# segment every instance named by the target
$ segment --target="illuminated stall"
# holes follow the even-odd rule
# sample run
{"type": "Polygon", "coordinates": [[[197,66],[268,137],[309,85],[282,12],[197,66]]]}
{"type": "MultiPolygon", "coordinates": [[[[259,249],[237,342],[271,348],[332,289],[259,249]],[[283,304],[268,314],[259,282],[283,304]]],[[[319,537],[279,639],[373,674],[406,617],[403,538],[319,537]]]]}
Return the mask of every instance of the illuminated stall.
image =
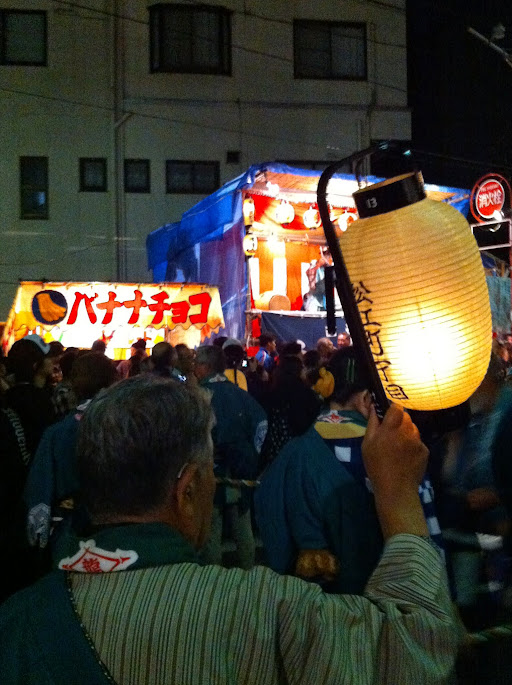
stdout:
{"type": "Polygon", "coordinates": [[[225,326],[218,287],[191,283],[128,284],[124,283],[82,283],[20,282],[1,339],[2,348],[5,354],[15,341],[31,333],[38,333],[47,342],[57,340],[66,347],[89,348],[95,340],[102,339],[107,345],[107,355],[118,360],[128,357],[131,344],[141,338],[146,340],[148,349],[158,342],[166,340],[174,344],[182,342],[194,348],[225,326]]]}
{"type": "MultiPolygon", "coordinates": [[[[301,169],[278,163],[268,163],[250,167],[246,172],[200,202],[184,214],[180,222],[165,225],[149,234],[147,241],[148,264],[155,280],[198,280],[213,283],[219,286],[227,332],[231,336],[244,339],[250,332],[249,322],[254,319],[261,320],[262,329],[274,332],[282,339],[300,338],[309,346],[308,337],[315,340],[325,334],[325,308],[320,305],[316,311],[306,305],[316,270],[321,261],[325,238],[317,204],[316,190],[321,172],[301,169]]],[[[331,216],[340,239],[357,214],[352,194],[360,188],[382,180],[368,176],[359,181],[351,174],[336,174],[328,186],[328,199],[331,216]]],[[[435,186],[426,184],[427,197],[451,204],[465,215],[468,208],[469,192],[461,189],[435,186]]],[[[338,333],[345,328],[343,314],[340,308],[337,317],[338,333]]]]}

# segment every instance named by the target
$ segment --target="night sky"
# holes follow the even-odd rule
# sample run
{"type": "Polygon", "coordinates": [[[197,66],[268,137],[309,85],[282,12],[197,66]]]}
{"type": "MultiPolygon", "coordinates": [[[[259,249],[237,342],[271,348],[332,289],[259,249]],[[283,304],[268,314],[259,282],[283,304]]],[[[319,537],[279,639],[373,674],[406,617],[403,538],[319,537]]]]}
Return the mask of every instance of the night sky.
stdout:
{"type": "Polygon", "coordinates": [[[418,154],[416,160],[427,182],[470,188],[478,178],[491,171],[500,172],[510,179],[512,175],[512,66],[507,65],[502,57],[483,42],[468,33],[468,25],[490,39],[493,26],[502,22],[506,29],[504,40],[494,41],[512,56],[512,0],[408,0],[408,50],[409,104],[412,109],[412,148],[436,154],[440,157],[418,154]],[[462,158],[479,162],[473,166],[454,159],[462,158]]]}

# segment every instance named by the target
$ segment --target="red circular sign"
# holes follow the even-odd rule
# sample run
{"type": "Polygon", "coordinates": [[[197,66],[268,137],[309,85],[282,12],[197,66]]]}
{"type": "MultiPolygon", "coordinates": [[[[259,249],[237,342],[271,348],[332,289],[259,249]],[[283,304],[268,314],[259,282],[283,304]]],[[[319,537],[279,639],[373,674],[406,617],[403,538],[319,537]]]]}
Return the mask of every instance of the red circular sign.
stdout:
{"type": "Polygon", "coordinates": [[[501,211],[504,205],[505,199],[505,191],[503,185],[495,179],[491,179],[482,184],[478,189],[475,198],[475,206],[478,213],[484,219],[488,220],[494,218],[495,211],[501,211]]]}

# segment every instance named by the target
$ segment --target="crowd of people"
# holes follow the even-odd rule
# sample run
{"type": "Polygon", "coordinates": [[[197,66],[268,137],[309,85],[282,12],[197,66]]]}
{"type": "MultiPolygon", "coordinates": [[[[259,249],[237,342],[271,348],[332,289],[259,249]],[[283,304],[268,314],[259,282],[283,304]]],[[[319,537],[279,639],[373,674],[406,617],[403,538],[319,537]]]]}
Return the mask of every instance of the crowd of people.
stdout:
{"type": "Polygon", "coordinates": [[[0,362],[0,438],[4,478],[0,480],[1,546],[7,561],[0,594],[0,671],[4,683],[116,682],[121,683],[314,683],[427,683],[456,682],[456,662],[466,631],[482,629],[509,617],[512,606],[511,558],[512,540],[512,396],[506,359],[496,345],[485,380],[467,403],[442,414],[405,412],[393,404],[380,424],[373,409],[369,384],[358,362],[347,331],[334,338],[321,338],[312,350],[299,340],[281,341],[266,333],[248,343],[223,336],[195,349],[162,341],[148,351],[145,340],[135,340],[127,360],[115,363],[100,340],[89,349],[66,348],[32,334],[16,342],[0,362]],[[55,637],[65,630],[67,648],[55,637]]]}

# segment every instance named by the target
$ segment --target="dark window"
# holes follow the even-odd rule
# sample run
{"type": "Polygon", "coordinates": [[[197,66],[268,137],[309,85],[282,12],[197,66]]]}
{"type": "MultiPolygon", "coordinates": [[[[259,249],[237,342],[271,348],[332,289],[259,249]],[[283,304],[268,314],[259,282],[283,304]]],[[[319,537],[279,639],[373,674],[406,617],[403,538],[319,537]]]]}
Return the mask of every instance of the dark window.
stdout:
{"type": "Polygon", "coordinates": [[[237,150],[228,150],[226,153],[226,163],[229,164],[239,164],[240,162],[241,156],[241,152],[237,150]]]}
{"type": "Polygon", "coordinates": [[[48,157],[20,157],[20,193],[21,219],[42,219],[44,220],[49,218],[48,204],[48,157]]]}
{"type": "Polygon", "coordinates": [[[104,158],[80,158],[80,191],[85,192],[107,192],[107,160],[104,158]]]}
{"type": "Polygon", "coordinates": [[[354,23],[294,20],[294,78],[365,80],[367,76],[366,47],[366,24],[354,23]]]}
{"type": "Polygon", "coordinates": [[[46,66],[47,60],[46,15],[45,11],[0,10],[0,63],[6,65],[46,66]]]}
{"type": "Polygon", "coordinates": [[[185,193],[208,194],[215,191],[219,186],[220,171],[218,162],[206,161],[194,161],[168,160],[166,163],[166,193],[185,193]]]}
{"type": "Polygon", "coordinates": [[[126,159],[124,163],[124,186],[125,192],[136,193],[150,193],[150,160],[146,159],[126,159]]]}
{"type": "Polygon", "coordinates": [[[224,8],[202,5],[157,4],[150,7],[150,67],[152,72],[196,73],[231,75],[231,13],[224,8]]]}

